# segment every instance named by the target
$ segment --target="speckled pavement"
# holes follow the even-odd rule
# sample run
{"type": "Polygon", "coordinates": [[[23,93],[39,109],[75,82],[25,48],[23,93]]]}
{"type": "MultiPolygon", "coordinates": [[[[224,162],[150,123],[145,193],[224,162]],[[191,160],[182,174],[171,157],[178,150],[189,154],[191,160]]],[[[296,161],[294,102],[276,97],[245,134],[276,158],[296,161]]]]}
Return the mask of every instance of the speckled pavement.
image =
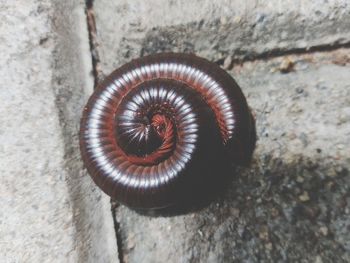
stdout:
{"type": "Polygon", "coordinates": [[[0,113],[0,262],[115,262],[118,257],[109,198],[101,194],[84,171],[80,158],[77,139],[78,125],[82,108],[93,87],[93,80],[91,74],[91,59],[83,0],[72,3],[66,1],[26,0],[6,1],[0,0],[0,98],[1,102],[0,113]]]}
{"type": "Polygon", "coordinates": [[[251,166],[232,170],[232,181],[227,192],[205,209],[184,215],[164,217],[142,215],[115,203],[120,259],[125,262],[350,262],[350,194],[349,189],[350,151],[350,89],[349,82],[350,70],[349,27],[345,25],[350,21],[350,5],[345,1],[249,1],[245,3],[234,1],[151,1],[121,1],[114,3],[107,1],[94,2],[97,34],[96,76],[106,75],[114,68],[133,58],[142,55],[164,51],[179,51],[192,52],[216,62],[229,71],[241,87],[255,116],[258,139],[251,166]]]}
{"type": "Polygon", "coordinates": [[[0,0],[0,121],[0,262],[231,262],[350,262],[350,256],[350,151],[350,5],[347,0],[322,1],[280,0],[217,1],[153,0],[116,1],[0,0]],[[256,120],[257,142],[252,162],[248,167],[232,168],[232,179],[227,191],[205,208],[185,214],[162,216],[155,214],[144,215],[113,202],[95,186],[83,167],[78,146],[78,131],[81,112],[95,84],[115,68],[133,58],[161,51],[193,52],[219,64],[235,78],[245,94],[256,120]]]}

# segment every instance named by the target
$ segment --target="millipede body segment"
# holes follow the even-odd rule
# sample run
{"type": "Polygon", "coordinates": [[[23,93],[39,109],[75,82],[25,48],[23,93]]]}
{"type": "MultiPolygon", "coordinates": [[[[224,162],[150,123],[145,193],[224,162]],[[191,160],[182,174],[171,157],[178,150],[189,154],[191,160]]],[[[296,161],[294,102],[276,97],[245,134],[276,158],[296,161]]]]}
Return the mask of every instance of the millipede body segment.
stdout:
{"type": "Polygon", "coordinates": [[[187,192],[187,198],[195,197],[201,188],[223,178],[226,170],[221,168],[231,161],[236,163],[248,156],[252,150],[250,146],[253,134],[253,123],[245,97],[232,77],[217,65],[194,55],[175,53],[162,53],[136,59],[116,70],[101,83],[90,98],[83,112],[80,131],[80,147],[84,163],[94,181],[102,190],[113,198],[133,208],[162,208],[178,203],[187,192]]]}

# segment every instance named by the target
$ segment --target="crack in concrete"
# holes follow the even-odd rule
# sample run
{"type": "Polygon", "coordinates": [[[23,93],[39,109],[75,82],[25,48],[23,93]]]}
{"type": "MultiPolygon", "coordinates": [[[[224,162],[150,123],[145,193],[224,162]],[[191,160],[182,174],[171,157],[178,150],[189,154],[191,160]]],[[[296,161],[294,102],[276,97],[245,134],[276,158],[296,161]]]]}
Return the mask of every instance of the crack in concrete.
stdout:
{"type": "MultiPolygon", "coordinates": [[[[279,57],[282,57],[292,55],[296,55],[309,54],[317,52],[329,52],[337,50],[343,48],[350,48],[350,42],[345,42],[347,43],[342,43],[324,44],[316,46],[312,46],[307,48],[281,49],[274,49],[261,53],[253,53],[246,55],[242,58],[235,58],[233,54],[232,58],[232,62],[230,64],[228,69],[230,69],[235,65],[240,64],[244,64],[245,62],[249,62],[263,60],[267,60],[279,57]]],[[[224,65],[224,62],[227,57],[224,57],[214,62],[220,65],[224,65]]]]}
{"type": "MultiPolygon", "coordinates": [[[[97,31],[96,27],[95,16],[93,8],[93,4],[94,0],[85,0],[86,8],[85,12],[86,12],[87,25],[89,34],[89,40],[90,48],[92,63],[92,68],[93,68],[92,72],[94,80],[94,88],[96,89],[101,80],[104,78],[100,65],[100,59],[98,49],[97,31]]],[[[112,216],[117,243],[118,257],[120,263],[124,263],[124,256],[122,242],[122,238],[120,235],[120,224],[117,220],[116,215],[116,211],[117,205],[111,199],[111,216],[112,216]]]]}
{"type": "MultiPolygon", "coordinates": [[[[230,64],[231,69],[236,64],[243,64],[246,62],[265,60],[291,55],[295,55],[308,54],[316,52],[328,52],[343,48],[350,48],[350,42],[348,43],[343,43],[323,44],[306,48],[280,49],[274,49],[261,53],[252,53],[244,55],[243,58],[236,58],[232,55],[232,61],[230,64]]],[[[104,79],[104,75],[101,69],[101,63],[98,48],[99,44],[98,42],[97,31],[93,6],[94,0],[86,0],[86,16],[89,35],[89,41],[93,70],[94,84],[95,89],[99,83],[104,79]]],[[[114,224],[115,235],[116,237],[119,262],[124,263],[125,261],[125,254],[123,250],[123,240],[121,232],[121,226],[116,216],[118,204],[112,201],[111,202],[111,212],[114,224]]],[[[214,62],[220,65],[223,65],[226,57],[224,57],[214,62]]]]}
{"type": "Polygon", "coordinates": [[[96,88],[99,83],[103,78],[103,74],[100,65],[100,58],[98,50],[97,30],[96,27],[95,16],[93,8],[93,1],[95,0],[86,0],[86,14],[88,30],[89,34],[90,50],[92,59],[92,63],[94,80],[94,88],[96,88]]]}
{"type": "Polygon", "coordinates": [[[124,255],[122,238],[121,233],[121,228],[120,223],[117,219],[116,215],[116,211],[119,205],[118,203],[111,200],[111,208],[115,229],[116,241],[117,239],[118,254],[119,262],[121,263],[125,263],[124,255]]]}

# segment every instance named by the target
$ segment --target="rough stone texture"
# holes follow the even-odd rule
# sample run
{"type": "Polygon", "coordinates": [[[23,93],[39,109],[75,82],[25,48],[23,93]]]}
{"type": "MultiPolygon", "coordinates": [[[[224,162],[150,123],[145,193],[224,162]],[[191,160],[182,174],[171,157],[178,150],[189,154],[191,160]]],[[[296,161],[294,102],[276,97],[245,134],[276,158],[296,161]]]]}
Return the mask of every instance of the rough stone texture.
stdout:
{"type": "Polygon", "coordinates": [[[350,3],[346,0],[313,0],[309,1],[301,0],[234,0],[230,1],[224,0],[197,0],[193,1],[181,0],[171,0],[167,1],[157,0],[136,0],[132,1],[124,0],[117,1],[99,0],[94,3],[97,27],[100,43],[99,47],[102,69],[105,74],[129,60],[146,54],[164,51],[179,51],[194,52],[199,55],[215,61],[233,55],[237,59],[251,57],[275,50],[287,50],[339,43],[350,43],[350,3]]]}
{"type": "MultiPolygon", "coordinates": [[[[125,262],[350,262],[350,190],[350,160],[349,147],[350,123],[349,48],[332,52],[316,53],[249,62],[234,66],[231,72],[241,86],[256,117],[258,142],[252,163],[249,168],[240,168],[232,171],[233,177],[229,190],[207,208],[190,214],[166,217],[151,217],[142,215],[117,204],[115,210],[116,220],[119,224],[119,239],[121,256],[125,262]]],[[[164,51],[176,51],[193,52],[214,61],[219,61],[227,69],[238,59],[263,58],[277,54],[306,52],[311,46],[326,51],[333,45],[348,46],[350,38],[350,6],[348,1],[223,1],[122,1],[114,2],[101,0],[94,3],[99,44],[98,49],[102,72],[106,74],[130,59],[147,54],[164,51]]]]}
{"type": "MultiPolygon", "coordinates": [[[[166,217],[150,217],[139,214],[123,206],[117,205],[115,209],[121,255],[125,262],[350,262],[350,190],[350,159],[349,148],[350,122],[349,49],[335,51],[294,56],[286,56],[235,65],[231,72],[241,86],[256,117],[258,142],[252,163],[249,168],[240,168],[232,171],[233,177],[229,190],[207,208],[190,214],[166,217]]],[[[130,59],[147,54],[164,51],[178,51],[193,52],[214,61],[218,61],[229,70],[237,59],[263,58],[280,53],[306,52],[311,46],[328,51],[332,45],[348,46],[350,39],[350,6],[348,1],[277,1],[158,1],[123,1],[114,2],[102,0],[94,2],[99,46],[100,69],[106,74],[130,59]]]]}
{"type": "Polygon", "coordinates": [[[350,66],[338,61],[349,61],[349,50],[340,50],[326,55],[318,54],[287,57],[294,65],[292,73],[282,74],[279,69],[285,58],[279,58],[267,61],[251,62],[233,68],[231,72],[241,86],[256,117],[258,141],[251,166],[233,171],[232,183],[227,192],[205,209],[185,215],[170,217],[149,217],[141,215],[123,206],[117,206],[116,211],[117,219],[119,223],[124,262],[349,262],[350,258],[350,153],[350,86],[349,82],[350,66]]]}
{"type": "MultiPolygon", "coordinates": [[[[349,177],[350,163],[349,145],[350,123],[349,48],[337,51],[285,57],[236,65],[230,71],[241,86],[256,117],[258,141],[251,167],[232,170],[232,182],[227,192],[205,209],[187,214],[169,217],[152,217],[141,215],[122,206],[115,207],[121,257],[126,262],[294,262],[350,262],[350,181],[349,177]]],[[[109,200],[92,182],[83,169],[78,149],[78,130],[81,111],[93,86],[91,59],[89,45],[83,1],[39,0],[0,0],[0,96],[2,104],[0,108],[0,164],[0,262],[117,262],[118,256],[109,200]]],[[[216,1],[154,0],[116,1],[94,0],[99,46],[100,64],[104,75],[132,58],[151,53],[170,50],[192,52],[218,62],[228,69],[239,59],[259,58],[278,53],[299,51],[313,47],[326,50],[333,45],[350,46],[350,5],[347,0],[310,0],[216,1]]]]}
{"type": "Polygon", "coordinates": [[[0,88],[1,105],[0,110],[1,127],[0,132],[0,158],[1,162],[0,195],[0,262],[117,262],[117,252],[109,199],[94,187],[90,179],[82,169],[78,148],[77,133],[80,115],[83,106],[92,89],[91,61],[84,9],[85,5],[84,1],[73,1],[23,0],[10,1],[0,0],[0,88]]]}

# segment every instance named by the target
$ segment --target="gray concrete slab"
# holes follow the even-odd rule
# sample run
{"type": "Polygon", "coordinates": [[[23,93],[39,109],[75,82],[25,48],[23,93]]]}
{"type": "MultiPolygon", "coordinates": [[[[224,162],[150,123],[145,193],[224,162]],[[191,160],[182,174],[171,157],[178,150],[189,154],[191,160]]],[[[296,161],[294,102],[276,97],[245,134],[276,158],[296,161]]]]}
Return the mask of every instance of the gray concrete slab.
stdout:
{"type": "Polygon", "coordinates": [[[35,0],[25,1],[0,1],[0,95],[1,99],[0,114],[0,175],[0,262],[117,262],[118,258],[109,199],[95,188],[87,174],[83,171],[79,153],[77,135],[82,108],[93,87],[93,79],[91,75],[91,58],[84,10],[85,6],[84,1],[57,1],[35,0]]]}
{"type": "Polygon", "coordinates": [[[258,140],[252,164],[248,167],[232,171],[232,181],[227,192],[205,209],[185,215],[170,217],[149,217],[141,215],[123,206],[117,206],[116,216],[120,226],[120,232],[123,255],[125,262],[348,262],[350,258],[350,237],[348,233],[350,222],[350,155],[348,150],[350,146],[350,88],[349,83],[350,65],[342,66],[338,62],[350,56],[349,50],[341,50],[333,53],[287,57],[294,65],[294,71],[284,74],[280,72],[280,66],[286,58],[278,58],[267,61],[250,62],[233,68],[230,73],[235,77],[246,96],[256,118],[258,140]]]}
{"type": "MultiPolygon", "coordinates": [[[[258,262],[285,261],[350,262],[349,218],[350,208],[349,180],[350,162],[348,138],[350,134],[349,49],[278,58],[235,65],[230,72],[238,81],[246,95],[256,117],[258,138],[257,146],[251,167],[232,170],[233,178],[228,192],[204,210],[174,217],[147,217],[136,213],[123,206],[116,206],[115,211],[118,228],[120,257],[126,262],[212,262],[241,261],[258,262]]],[[[84,1],[17,0],[13,1],[0,0],[0,95],[2,103],[0,107],[0,206],[0,262],[118,262],[118,256],[109,198],[96,187],[83,168],[78,147],[78,132],[81,110],[92,91],[93,79],[84,1]]],[[[220,60],[227,68],[231,68],[229,60],[265,57],[269,54],[307,50],[312,47],[328,50],[333,46],[348,46],[350,42],[350,4],[345,0],[325,1],[321,0],[225,1],[158,1],[111,1],[94,1],[100,68],[105,75],[131,58],[162,51],[178,51],[193,52],[214,61],[220,60]]]]}
{"type": "Polygon", "coordinates": [[[230,72],[241,86],[256,117],[258,140],[252,164],[249,168],[240,168],[232,171],[233,176],[229,191],[204,210],[174,217],[151,217],[143,216],[123,206],[116,207],[116,219],[119,224],[119,237],[121,257],[126,262],[348,262],[350,258],[350,242],[348,232],[350,207],[349,192],[350,155],[348,151],[350,130],[349,107],[349,49],[293,56],[283,56],[268,60],[269,55],[306,52],[310,49],[328,51],[334,46],[348,46],[350,42],[350,6],[348,1],[278,1],[180,1],[123,1],[114,2],[103,0],[94,2],[100,63],[97,68],[105,74],[129,60],[143,55],[164,51],[192,52],[230,68],[233,60],[258,59],[235,66],[230,72]]]}
{"type": "Polygon", "coordinates": [[[346,0],[334,0],[330,1],[316,0],[309,1],[301,0],[249,0],[245,1],[235,0],[231,1],[223,0],[197,0],[193,1],[179,0],[172,1],[152,0],[147,1],[139,0],[130,1],[126,0],[114,1],[100,0],[94,2],[99,43],[98,49],[100,54],[102,71],[106,74],[132,58],[147,54],[164,51],[178,51],[194,52],[199,55],[215,61],[232,55],[238,59],[254,56],[275,50],[307,49],[314,46],[338,44],[350,42],[350,3],[346,0]]]}
{"type": "MultiPolygon", "coordinates": [[[[116,206],[116,218],[119,223],[120,251],[125,262],[292,262],[346,262],[350,260],[350,242],[348,233],[350,205],[349,185],[350,156],[348,151],[350,130],[349,107],[349,48],[332,52],[316,53],[262,60],[235,65],[231,72],[241,86],[256,117],[258,139],[253,161],[250,167],[233,170],[233,178],[228,192],[218,200],[202,211],[173,217],[145,217],[123,206],[116,206]]],[[[328,51],[334,46],[348,46],[350,38],[350,4],[346,1],[223,1],[122,1],[114,2],[102,0],[94,2],[100,63],[98,68],[105,74],[129,60],[146,54],[167,51],[193,52],[214,61],[220,60],[227,69],[234,60],[274,56],[279,54],[307,52],[310,48],[328,51]]]]}

